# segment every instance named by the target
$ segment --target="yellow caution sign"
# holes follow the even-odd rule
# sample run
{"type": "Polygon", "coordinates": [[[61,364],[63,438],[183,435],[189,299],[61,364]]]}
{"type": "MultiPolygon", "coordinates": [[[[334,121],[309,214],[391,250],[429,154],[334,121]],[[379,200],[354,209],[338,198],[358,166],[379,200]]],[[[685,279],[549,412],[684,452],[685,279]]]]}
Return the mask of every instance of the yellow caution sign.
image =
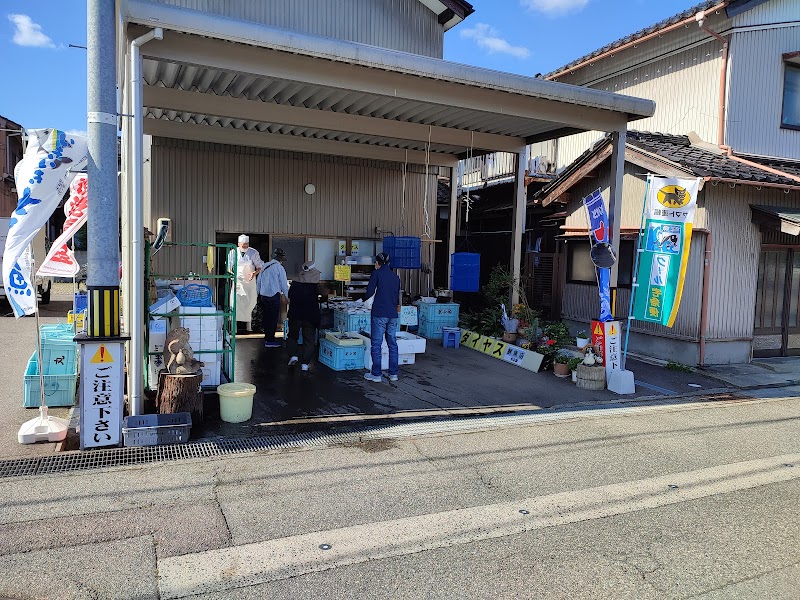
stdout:
{"type": "Polygon", "coordinates": [[[104,344],[101,344],[97,351],[94,355],[90,362],[90,363],[95,364],[102,364],[113,363],[114,360],[110,353],[104,344]]]}
{"type": "Polygon", "coordinates": [[[594,331],[594,335],[601,335],[603,334],[602,325],[598,322],[595,327],[594,331]]]}
{"type": "Polygon", "coordinates": [[[615,325],[612,323],[610,326],[610,334],[608,335],[612,335],[612,336],[617,334],[617,331],[615,325]]]}

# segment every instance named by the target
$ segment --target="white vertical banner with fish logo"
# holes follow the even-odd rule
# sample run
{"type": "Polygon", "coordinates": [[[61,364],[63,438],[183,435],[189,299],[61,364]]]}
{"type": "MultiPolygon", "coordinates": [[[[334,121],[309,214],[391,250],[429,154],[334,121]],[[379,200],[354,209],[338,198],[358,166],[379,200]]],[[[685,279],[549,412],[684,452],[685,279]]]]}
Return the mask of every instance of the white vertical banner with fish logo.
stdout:
{"type": "Polygon", "coordinates": [[[2,277],[7,297],[17,318],[34,313],[36,309],[36,289],[32,279],[31,266],[28,260],[22,260],[31,242],[57,208],[76,172],[84,169],[88,161],[87,141],[84,137],[72,135],[56,129],[31,129],[26,131],[28,145],[22,160],[16,166],[14,175],[19,197],[18,205],[11,215],[4,253],[2,277]]]}
{"type": "Polygon", "coordinates": [[[70,185],[70,196],[64,207],[66,218],[61,235],[54,242],[49,253],[42,263],[37,272],[37,276],[72,277],[78,274],[80,267],[74,257],[74,252],[66,245],[87,221],[88,217],[88,176],[84,174],[78,174],[70,185]]]}
{"type": "Polygon", "coordinates": [[[637,280],[632,318],[661,324],[669,327],[673,326],[681,300],[689,254],[697,196],[701,179],[686,179],[650,177],[644,209],[644,228],[641,234],[638,257],[637,280]]]}

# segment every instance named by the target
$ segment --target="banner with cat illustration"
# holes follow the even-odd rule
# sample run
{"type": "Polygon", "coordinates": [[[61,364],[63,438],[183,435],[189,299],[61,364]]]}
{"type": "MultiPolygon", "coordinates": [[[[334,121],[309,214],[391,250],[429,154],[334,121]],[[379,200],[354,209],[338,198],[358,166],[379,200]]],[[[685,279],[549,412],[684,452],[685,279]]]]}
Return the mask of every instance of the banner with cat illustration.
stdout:
{"type": "Polygon", "coordinates": [[[682,295],[689,255],[693,224],[700,179],[685,179],[656,177],[650,176],[644,207],[644,226],[640,234],[637,275],[634,289],[633,318],[672,327],[676,318],[682,295]]]}

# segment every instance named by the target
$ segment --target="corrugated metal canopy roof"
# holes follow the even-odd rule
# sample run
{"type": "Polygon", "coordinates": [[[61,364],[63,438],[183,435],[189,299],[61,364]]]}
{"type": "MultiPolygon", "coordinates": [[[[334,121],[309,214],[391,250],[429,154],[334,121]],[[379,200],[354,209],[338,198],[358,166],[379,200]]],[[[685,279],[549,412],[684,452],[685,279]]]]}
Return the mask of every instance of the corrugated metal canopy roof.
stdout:
{"type": "MultiPolygon", "coordinates": [[[[153,120],[290,136],[422,151],[426,149],[451,161],[469,151],[514,151],[528,143],[593,128],[608,131],[624,127],[627,121],[649,116],[655,111],[651,101],[466,66],[435,59],[294,32],[194,11],[131,0],[128,4],[130,22],[165,28],[164,41],[152,41],[142,47],[146,114],[153,120]]],[[[146,131],[159,136],[159,126],[146,124],[146,131]]],[[[143,29],[133,24],[130,35],[138,35],[143,29]]],[[[170,136],[179,130],[173,127],[170,136]]]]}

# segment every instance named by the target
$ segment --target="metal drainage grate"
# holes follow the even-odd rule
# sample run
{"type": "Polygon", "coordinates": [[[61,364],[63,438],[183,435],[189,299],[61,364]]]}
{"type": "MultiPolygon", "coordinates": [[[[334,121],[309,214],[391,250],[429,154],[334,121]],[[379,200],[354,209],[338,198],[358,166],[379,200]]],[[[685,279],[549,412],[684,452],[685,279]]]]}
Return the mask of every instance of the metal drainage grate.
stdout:
{"type": "MultiPolygon", "coordinates": [[[[577,418],[610,417],[672,407],[679,405],[703,402],[695,397],[682,400],[660,400],[626,403],[613,403],[567,409],[544,409],[510,414],[442,419],[412,423],[355,427],[335,432],[316,431],[270,436],[209,440],[177,445],[117,448],[83,452],[77,451],[48,456],[0,461],[0,478],[51,474],[197,458],[201,458],[303,447],[321,447],[380,439],[387,439],[444,433],[448,434],[513,426],[529,425],[577,418]]],[[[722,398],[732,404],[739,402],[739,398],[722,398]]]]}

